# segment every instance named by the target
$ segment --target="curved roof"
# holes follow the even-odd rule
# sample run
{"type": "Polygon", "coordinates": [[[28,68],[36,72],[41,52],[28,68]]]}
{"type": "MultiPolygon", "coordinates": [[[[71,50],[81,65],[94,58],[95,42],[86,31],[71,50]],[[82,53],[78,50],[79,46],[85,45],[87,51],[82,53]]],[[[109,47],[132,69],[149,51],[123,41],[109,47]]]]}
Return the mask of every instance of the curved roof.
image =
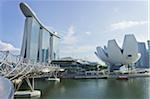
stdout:
{"type": "Polygon", "coordinates": [[[33,10],[25,3],[21,2],[20,4],[20,8],[23,14],[27,17],[34,17],[38,23],[39,23],[41,27],[48,31],[50,34],[54,35],[59,38],[61,38],[57,35],[53,33],[56,33],[52,31],[51,33],[50,30],[47,29],[37,17],[33,10]]]}

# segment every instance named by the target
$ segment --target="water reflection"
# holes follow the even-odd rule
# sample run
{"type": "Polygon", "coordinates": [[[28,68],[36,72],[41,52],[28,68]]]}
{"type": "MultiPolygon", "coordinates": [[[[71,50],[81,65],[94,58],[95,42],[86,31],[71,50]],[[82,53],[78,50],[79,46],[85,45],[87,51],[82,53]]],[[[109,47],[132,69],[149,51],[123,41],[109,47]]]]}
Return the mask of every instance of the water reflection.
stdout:
{"type": "Polygon", "coordinates": [[[49,81],[37,80],[35,86],[36,88],[41,90],[42,91],[42,95],[41,99],[149,99],[149,91],[150,93],[149,84],[150,78],[140,78],[134,79],[136,78],[125,81],[118,80],[112,79],[85,79],[81,80],[67,79],[61,80],[61,82],[59,83],[51,81],[49,81]]]}

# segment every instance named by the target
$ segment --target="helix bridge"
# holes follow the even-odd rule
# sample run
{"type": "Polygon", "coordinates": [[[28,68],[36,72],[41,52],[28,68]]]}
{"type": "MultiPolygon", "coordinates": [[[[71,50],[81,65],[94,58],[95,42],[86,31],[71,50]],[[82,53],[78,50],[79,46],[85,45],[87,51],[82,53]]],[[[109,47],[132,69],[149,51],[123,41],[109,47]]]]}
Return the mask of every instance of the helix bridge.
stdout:
{"type": "Polygon", "coordinates": [[[0,76],[7,78],[11,81],[12,81],[12,82],[14,86],[14,90],[17,91],[18,91],[24,80],[25,81],[26,81],[28,85],[32,92],[33,90],[34,92],[34,78],[38,78],[47,77],[55,79],[57,79],[57,75],[60,70],[60,66],[52,64],[39,63],[35,63],[31,61],[25,62],[27,61],[18,55],[15,55],[13,54],[8,51],[0,51],[0,76]]]}

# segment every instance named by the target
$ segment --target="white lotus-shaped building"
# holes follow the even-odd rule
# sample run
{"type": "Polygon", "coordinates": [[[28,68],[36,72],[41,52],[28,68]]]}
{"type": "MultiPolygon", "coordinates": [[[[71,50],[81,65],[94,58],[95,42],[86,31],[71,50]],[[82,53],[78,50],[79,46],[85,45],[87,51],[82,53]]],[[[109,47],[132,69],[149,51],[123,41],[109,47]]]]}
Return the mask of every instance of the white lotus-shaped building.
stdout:
{"type": "Polygon", "coordinates": [[[107,46],[108,47],[104,46],[104,48],[98,46],[96,49],[97,51],[95,53],[99,59],[100,58],[103,61],[110,64],[115,65],[127,65],[132,64],[138,61],[141,55],[142,54],[138,53],[138,44],[135,37],[133,36],[135,35],[130,34],[129,35],[125,35],[125,36],[122,48],[121,49],[113,38],[113,40],[109,40],[107,46]]]}

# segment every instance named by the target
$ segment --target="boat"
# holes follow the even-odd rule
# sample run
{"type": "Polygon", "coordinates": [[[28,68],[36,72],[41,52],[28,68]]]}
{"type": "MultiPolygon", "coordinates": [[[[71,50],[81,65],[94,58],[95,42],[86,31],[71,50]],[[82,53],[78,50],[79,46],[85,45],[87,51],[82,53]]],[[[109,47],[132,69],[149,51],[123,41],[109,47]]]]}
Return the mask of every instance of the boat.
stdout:
{"type": "Polygon", "coordinates": [[[56,81],[60,82],[60,78],[48,78],[45,80],[56,81]]]}
{"type": "Polygon", "coordinates": [[[118,75],[117,80],[128,80],[128,76],[119,76],[118,75]]]}

